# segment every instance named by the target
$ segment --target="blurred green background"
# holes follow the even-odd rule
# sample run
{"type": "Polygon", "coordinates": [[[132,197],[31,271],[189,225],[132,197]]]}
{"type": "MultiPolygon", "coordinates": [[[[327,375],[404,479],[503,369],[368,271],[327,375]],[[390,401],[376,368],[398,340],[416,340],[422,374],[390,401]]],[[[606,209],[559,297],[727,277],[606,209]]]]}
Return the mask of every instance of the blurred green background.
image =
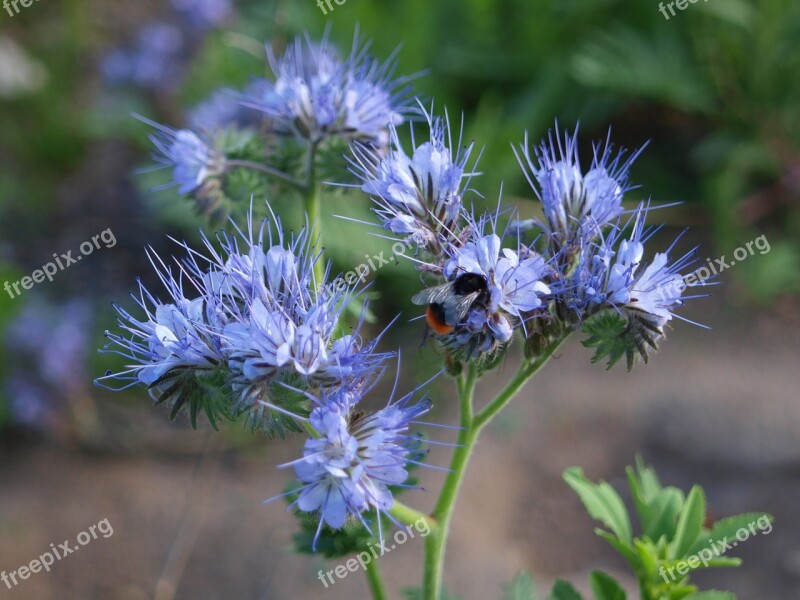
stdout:
{"type": "MultiPolygon", "coordinates": [[[[519,202],[523,217],[535,213],[531,194],[511,150],[527,132],[537,141],[557,122],[570,129],[580,122],[583,157],[589,156],[591,140],[604,139],[610,125],[614,142],[630,149],[651,143],[631,172],[639,186],[628,198],[682,204],[657,212],[669,237],[690,225],[690,242],[701,244],[701,256],[722,256],[763,234],[771,248],[725,273],[717,300],[692,316],[721,328],[718,349],[740,348],[739,354],[721,361],[734,373],[776,344],[791,365],[798,331],[800,279],[800,3],[788,0],[711,0],[690,5],[667,21],[654,0],[402,0],[348,0],[325,16],[312,0],[237,2],[231,13],[213,27],[197,28],[165,2],[42,0],[12,16],[0,11],[0,281],[15,280],[109,227],[117,242],[14,299],[0,289],[0,425],[5,473],[0,496],[0,537],[17,548],[25,529],[14,529],[16,500],[34,493],[26,487],[27,459],[42,467],[53,448],[75,448],[79,457],[60,468],[92,478],[98,457],[145,455],[150,469],[164,456],[173,456],[176,474],[202,471],[210,454],[226,464],[254,460],[253,440],[233,427],[226,433],[224,449],[207,450],[203,436],[165,425],[163,414],[153,415],[141,389],[117,397],[94,389],[91,380],[120,362],[94,351],[113,322],[110,300],[124,302],[138,275],[153,283],[143,249],[147,244],[168,255],[174,248],[165,235],[196,241],[201,219],[172,190],[150,191],[169,176],[141,171],[149,164],[148,127],[130,117],[135,112],[176,127],[185,123],[188,109],[222,85],[241,89],[252,75],[266,76],[263,41],[279,50],[294,35],[307,29],[316,38],[330,25],[332,39],[348,49],[356,29],[373,41],[372,55],[385,58],[400,44],[398,74],[422,73],[415,83],[418,96],[457,123],[463,112],[465,138],[485,147],[475,186],[493,206],[502,187],[505,201],[519,202]],[[118,59],[139,54],[143,71],[121,76],[118,59]]],[[[92,576],[77,566],[26,584],[39,595],[17,597],[54,597],[55,582],[81,597],[150,597],[150,584],[173,575],[172,554],[145,535],[142,548],[159,547],[152,563],[137,554],[139,573],[119,588],[116,568],[92,576]]],[[[368,219],[368,202],[360,193],[331,193],[327,204],[327,249],[338,267],[345,270],[386,245],[332,214],[368,219]]],[[[403,264],[379,272],[375,309],[383,323],[407,306],[408,288],[417,285],[414,272],[403,264]]],[[[408,349],[415,380],[434,370],[436,361],[417,349],[422,333],[415,324],[399,326],[392,340],[408,349]]],[[[202,561],[207,579],[220,578],[244,597],[285,597],[262,581],[240,587],[202,561]]],[[[598,464],[599,476],[612,477],[643,442],[634,435],[627,456],[607,451],[609,473],[598,464]]],[[[684,327],[667,342],[702,359],[706,351],[684,327]]],[[[39,544],[83,528],[52,519],[39,544]]],[[[774,574],[776,598],[790,598],[798,579],[774,574]]],[[[565,565],[526,559],[517,563],[550,576],[565,565]]],[[[779,454],[775,486],[798,457],[788,450],[779,454]]],[[[707,471],[683,464],[672,471],[680,484],[707,471]]],[[[171,527],[184,517],[182,499],[173,520],[152,517],[150,528],[171,527]]],[[[20,565],[28,554],[17,550],[8,565],[4,549],[2,568],[20,565]]],[[[78,493],[64,483],[54,498],[60,502],[78,493]]],[[[780,554],[800,572],[800,554],[780,554]]],[[[732,465],[763,465],[744,456],[732,459],[732,465]]],[[[758,505],[729,510],[760,509],[781,513],[775,507],[758,505]]],[[[273,200],[286,214],[297,214],[279,198],[273,200]]],[[[667,359],[647,369],[675,369],[667,359]]],[[[782,388],[796,396],[789,372],[782,388]]],[[[738,424],[747,418],[747,409],[737,405],[738,424]]],[[[738,574],[740,590],[748,590],[746,573],[738,574]]],[[[495,588],[505,573],[489,572],[495,588]]],[[[343,584],[325,598],[348,593],[343,584]]],[[[762,395],[764,406],[780,393],[762,395]]],[[[176,480],[165,472],[165,490],[176,480]]],[[[256,498],[271,495],[254,486],[256,498]]],[[[184,582],[183,597],[195,597],[184,582]]]]}

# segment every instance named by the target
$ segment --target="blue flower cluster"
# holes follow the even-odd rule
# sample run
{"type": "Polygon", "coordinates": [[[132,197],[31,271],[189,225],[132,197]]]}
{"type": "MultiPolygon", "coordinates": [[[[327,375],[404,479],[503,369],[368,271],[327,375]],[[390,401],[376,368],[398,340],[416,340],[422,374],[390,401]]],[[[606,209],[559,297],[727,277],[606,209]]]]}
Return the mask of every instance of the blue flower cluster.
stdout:
{"type": "Polygon", "coordinates": [[[325,523],[335,530],[343,527],[348,519],[355,518],[372,532],[370,524],[363,516],[364,511],[375,510],[378,516],[376,522],[380,528],[380,514],[390,509],[394,502],[390,487],[404,487],[409,475],[407,468],[409,463],[418,464],[424,454],[421,450],[422,439],[417,435],[409,435],[409,429],[416,419],[430,410],[431,404],[426,398],[412,404],[416,390],[395,401],[390,400],[384,408],[369,415],[356,409],[363,393],[338,390],[332,394],[313,399],[316,405],[309,417],[310,425],[320,435],[306,441],[301,459],[291,462],[299,482],[299,495],[293,504],[305,512],[319,512],[320,518],[314,545],[325,523]]]}
{"type": "Polygon", "coordinates": [[[128,336],[109,333],[110,345],[134,362],[127,371],[103,377],[145,384],[158,402],[168,401],[175,412],[195,399],[192,395],[209,385],[222,383],[227,393],[222,407],[215,407],[236,417],[243,415],[256,427],[270,426],[270,411],[286,411],[285,385],[306,391],[334,387],[359,388],[381,371],[389,354],[374,353],[375,342],[363,343],[356,329],[351,335],[335,336],[342,311],[357,294],[351,288],[341,292],[329,292],[324,281],[315,281],[313,267],[318,257],[311,246],[305,229],[287,240],[276,217],[274,229],[263,224],[257,233],[252,227],[235,235],[219,234],[220,251],[204,236],[208,254],[203,255],[183,245],[189,256],[177,264],[177,274],[156,256],[150,257],[169,296],[169,302],[161,302],[141,284],[137,302],[145,316],[138,319],[117,305],[120,323],[128,336]]]}
{"type": "Polygon", "coordinates": [[[368,55],[369,44],[361,43],[356,34],[350,54],[343,60],[337,48],[330,43],[326,32],[320,42],[313,41],[308,37],[295,39],[286,49],[282,57],[277,57],[268,47],[268,58],[276,80],[257,79],[241,97],[244,103],[263,112],[269,119],[275,131],[286,134],[292,134],[316,144],[333,136],[365,142],[381,147],[387,143],[389,126],[403,122],[408,92],[405,79],[394,78],[395,62],[393,58],[382,64],[368,55]]]}
{"type": "Polygon", "coordinates": [[[361,180],[360,188],[375,201],[375,211],[384,229],[419,248],[415,263],[420,271],[436,275],[435,285],[415,297],[416,303],[427,304],[428,325],[437,337],[461,359],[496,357],[519,329],[527,340],[553,339],[610,310],[627,322],[623,343],[635,345],[637,353],[646,360],[648,347],[655,348],[668,322],[682,303],[683,279],[680,272],[692,263],[693,250],[672,263],[666,253],[657,253],[650,262],[644,260],[644,243],[650,234],[643,226],[650,204],[626,211],[622,200],[633,188],[628,180],[630,166],[640,153],[615,152],[610,140],[594,146],[594,157],[588,170],[581,169],[577,135],[552,133],[532,152],[527,137],[517,154],[526,177],[541,204],[544,219],[513,219],[501,231],[497,221],[510,211],[504,207],[477,217],[464,205],[463,196],[476,167],[465,168],[474,144],[452,146],[448,123],[426,114],[431,137],[408,153],[402,148],[396,129],[392,129],[390,154],[384,156],[354,148],[351,169],[361,180]]]}
{"type": "MultiPolygon", "coordinates": [[[[218,221],[232,212],[229,192],[255,187],[253,175],[267,179],[268,184],[287,183],[295,190],[304,190],[312,184],[310,177],[321,153],[340,162],[346,144],[357,143],[366,157],[383,156],[394,128],[414,112],[408,101],[410,90],[408,77],[395,77],[396,58],[381,63],[370,56],[368,43],[355,36],[351,51],[344,58],[325,33],[320,41],[313,41],[307,35],[294,39],[279,56],[267,44],[267,55],[275,79],[255,78],[241,90],[220,87],[187,113],[187,127],[176,129],[139,117],[155,129],[150,138],[155,147],[154,159],[159,166],[170,168],[172,172],[170,184],[177,186],[179,193],[194,198],[199,211],[218,221]],[[309,156],[305,161],[291,160],[302,152],[309,156]],[[236,179],[245,170],[249,175],[236,179]]],[[[437,154],[445,151],[439,139],[430,160],[437,161],[437,154]]],[[[154,68],[161,62],[149,59],[144,62],[154,68]]],[[[160,48],[160,42],[148,45],[154,49],[160,48]]]]}
{"type": "Polygon", "coordinates": [[[140,284],[138,296],[134,296],[142,315],[137,317],[116,305],[122,334],[108,333],[107,351],[123,355],[129,362],[127,369],[98,379],[103,386],[116,379],[126,386],[144,384],[156,402],[169,404],[173,417],[186,405],[194,421],[199,410],[207,413],[213,424],[219,417],[242,418],[252,426],[277,434],[287,430],[300,431],[303,423],[309,424],[314,436],[307,442],[302,458],[293,463],[301,486],[297,504],[300,510],[322,514],[320,522],[339,529],[350,515],[366,523],[362,513],[372,509],[384,511],[392,506],[391,486],[402,486],[408,477],[405,466],[419,457],[419,437],[407,433],[411,422],[431,407],[427,399],[412,405],[413,392],[371,415],[358,410],[358,403],[380,377],[393,353],[376,352],[377,340],[363,341],[356,327],[349,335],[341,332],[342,311],[360,294],[357,290],[330,291],[325,281],[315,280],[314,264],[320,259],[305,230],[286,238],[277,216],[270,227],[266,220],[256,232],[251,221],[247,232],[237,231],[237,235],[219,234],[216,245],[205,236],[205,254],[182,245],[188,256],[175,264],[174,271],[151,252],[151,261],[170,298],[164,303],[140,284]]]}
{"type": "MultiPolygon", "coordinates": [[[[157,162],[172,169],[172,185],[200,200],[218,195],[230,168],[253,169],[285,181],[317,201],[316,152],[329,139],[350,144],[349,172],[357,178],[353,185],[371,197],[383,236],[416,249],[412,258],[427,286],[411,300],[424,307],[428,326],[444,346],[451,373],[472,360],[484,370],[497,363],[516,335],[524,338],[527,359],[546,358],[571,331],[584,330],[599,356],[647,359],[685,298],[682,272],[693,263],[693,251],[671,261],[673,246],[647,260],[644,246],[657,230],[645,227],[650,202],[624,205],[631,165],[640,153],[617,152],[609,140],[595,145],[589,169],[580,166],[577,134],[552,133],[534,149],[526,137],[516,156],[541,206],[542,218],[521,220],[505,205],[480,214],[466,201],[479,163],[474,144],[452,135],[449,117],[439,118],[420,108],[429,132],[418,143],[412,126],[410,149],[403,145],[397,127],[408,114],[406,80],[394,78],[394,59],[383,64],[371,59],[357,35],[350,54],[344,59],[324,35],[320,42],[298,37],[279,58],[269,53],[275,80],[256,79],[242,92],[219,90],[190,114],[191,129],[176,130],[151,122],[157,162]],[[226,151],[223,140],[240,149],[265,132],[270,140],[292,139],[305,153],[304,178],[226,151]]],[[[254,229],[252,205],[246,230],[204,239],[204,253],[182,245],[187,256],[170,267],[152,253],[150,258],[169,297],[163,302],[140,283],[137,317],[117,306],[122,334],[108,333],[109,349],[130,361],[126,369],[100,379],[146,385],[156,402],[169,405],[173,417],[186,406],[193,422],[202,410],[214,424],[219,418],[239,418],[272,434],[306,430],[310,434],[300,458],[289,463],[297,477],[293,507],[318,517],[315,544],[325,525],[338,530],[349,521],[371,526],[394,505],[394,488],[408,486],[408,468],[419,462],[421,439],[408,431],[430,407],[429,400],[412,401],[418,389],[370,415],[360,408],[362,399],[376,384],[393,354],[377,352],[378,339],[364,341],[360,322],[347,333],[342,322],[346,307],[362,300],[359,289],[327,285],[330,267],[322,274],[321,256],[306,227],[287,237],[275,214],[254,229]]]]}

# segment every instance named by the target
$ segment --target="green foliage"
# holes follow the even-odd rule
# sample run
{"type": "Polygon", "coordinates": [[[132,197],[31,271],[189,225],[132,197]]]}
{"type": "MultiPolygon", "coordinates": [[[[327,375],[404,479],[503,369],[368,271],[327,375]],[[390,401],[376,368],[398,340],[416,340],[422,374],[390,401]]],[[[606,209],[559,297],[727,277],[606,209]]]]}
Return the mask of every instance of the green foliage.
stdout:
{"type": "Polygon", "coordinates": [[[205,414],[213,428],[217,430],[217,423],[224,419],[231,419],[229,394],[224,391],[225,372],[221,369],[207,371],[198,369],[183,369],[177,368],[168,371],[150,386],[149,391],[156,405],[164,404],[168,406],[170,419],[174,420],[183,408],[187,410],[192,427],[197,429],[197,417],[201,412],[205,414]]]}
{"type": "MultiPolygon", "coordinates": [[[[700,592],[688,582],[691,572],[704,568],[740,566],[741,560],[724,556],[725,548],[717,542],[731,538],[740,530],[749,528],[752,534],[756,521],[762,531],[773,518],[763,513],[748,513],[718,521],[710,529],[706,527],[706,499],[701,487],[695,485],[687,495],[673,487],[663,487],[654,470],[637,457],[636,466],[627,468],[627,480],[642,533],[636,537],[632,535],[629,515],[618,493],[606,482],[594,483],[587,479],[579,467],[565,470],[564,479],[580,498],[590,516],[603,524],[607,528],[594,531],[621,554],[631,568],[638,581],[642,600],[728,600],[736,597],[732,594],[713,590],[700,592]],[[767,521],[762,528],[761,520],[767,521]]],[[[596,600],[625,600],[625,592],[617,582],[603,572],[594,572],[589,580],[596,600]]],[[[558,582],[549,596],[554,600],[581,599],[580,595],[568,584],[558,582]]]]}
{"type": "Polygon", "coordinates": [[[511,582],[504,587],[504,591],[503,600],[537,600],[536,587],[532,575],[526,571],[521,571],[511,582]]]}
{"type": "Polygon", "coordinates": [[[579,592],[569,583],[561,580],[557,580],[554,585],[547,600],[583,600],[583,598],[579,592]]]}
{"type": "Polygon", "coordinates": [[[643,351],[637,341],[632,319],[612,310],[607,310],[588,319],[583,323],[582,330],[588,337],[581,342],[585,347],[596,349],[591,361],[595,363],[607,359],[607,370],[613,366],[625,354],[628,371],[632,369],[637,355],[642,356],[646,363],[647,357],[647,350],[643,351]]]}
{"type": "Polygon", "coordinates": [[[590,578],[590,584],[593,592],[597,600],[626,600],[626,594],[618,582],[608,575],[602,572],[596,571],[591,573],[590,578]]]}
{"type": "MultiPolygon", "coordinates": [[[[302,554],[320,554],[328,558],[339,558],[364,551],[369,552],[369,547],[373,546],[376,552],[380,552],[379,540],[368,531],[361,522],[351,518],[341,530],[333,530],[325,526],[320,533],[315,549],[312,548],[319,524],[319,518],[309,513],[294,511],[300,527],[293,537],[295,550],[302,554]]],[[[377,517],[375,511],[370,511],[363,514],[365,519],[374,526],[373,530],[377,531],[377,517]]],[[[384,532],[391,530],[392,524],[384,515],[381,519],[381,527],[384,532]]]]}

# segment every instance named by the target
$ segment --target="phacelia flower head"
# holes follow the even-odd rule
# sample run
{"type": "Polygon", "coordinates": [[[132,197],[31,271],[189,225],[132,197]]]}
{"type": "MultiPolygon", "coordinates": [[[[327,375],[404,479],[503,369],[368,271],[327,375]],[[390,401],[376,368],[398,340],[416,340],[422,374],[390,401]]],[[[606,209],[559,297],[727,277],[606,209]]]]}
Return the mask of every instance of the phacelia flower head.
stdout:
{"type": "MultiPolygon", "coordinates": [[[[215,320],[211,312],[215,303],[212,299],[201,294],[196,297],[187,297],[185,289],[197,292],[196,284],[189,278],[176,275],[156,256],[151,254],[150,259],[170,298],[171,302],[163,302],[148,291],[140,280],[138,296],[131,294],[144,316],[136,317],[119,305],[114,304],[122,334],[105,332],[109,342],[105,350],[122,356],[130,361],[122,372],[109,372],[96,382],[108,388],[106,381],[117,380],[124,383],[122,389],[143,383],[156,403],[168,403],[173,418],[182,407],[189,405],[192,409],[193,422],[196,417],[196,407],[200,407],[201,381],[210,379],[224,367],[226,358],[222,351],[220,332],[211,325],[215,320]]],[[[215,413],[209,409],[210,417],[215,413]]]]}
{"type": "Polygon", "coordinates": [[[357,405],[364,393],[343,389],[334,393],[314,399],[316,406],[310,414],[310,424],[319,435],[306,441],[302,458],[292,462],[300,485],[299,494],[294,503],[299,510],[320,515],[317,539],[325,523],[334,530],[343,527],[348,519],[357,519],[369,529],[369,524],[362,514],[366,511],[375,509],[379,514],[389,510],[394,504],[391,486],[404,486],[409,476],[407,468],[410,463],[416,464],[423,455],[420,436],[409,433],[409,429],[416,419],[430,410],[431,404],[427,399],[412,403],[415,391],[371,414],[358,410],[357,405]]]}
{"type": "Polygon", "coordinates": [[[564,134],[563,140],[557,128],[531,153],[527,133],[517,157],[533,190],[542,203],[545,219],[540,225],[549,238],[554,249],[572,248],[597,237],[603,228],[617,220],[623,211],[622,202],[624,194],[632,188],[628,182],[629,169],[640,153],[641,149],[626,158],[624,150],[615,154],[611,142],[607,139],[604,145],[595,144],[591,166],[587,172],[582,170],[578,154],[577,127],[574,135],[564,134]]]}
{"type": "Polygon", "coordinates": [[[385,228],[401,238],[408,239],[431,255],[441,256],[448,242],[458,238],[460,231],[464,194],[467,190],[476,165],[467,166],[475,144],[463,146],[461,134],[454,147],[448,119],[434,119],[429,113],[424,112],[430,132],[429,139],[417,146],[412,128],[412,151],[409,155],[403,147],[395,127],[390,127],[390,150],[388,154],[358,145],[353,147],[354,156],[351,160],[351,169],[362,182],[361,190],[372,197],[377,206],[375,210],[385,228]]]}
{"type": "Polygon", "coordinates": [[[448,256],[441,272],[445,283],[415,296],[415,302],[429,304],[429,310],[439,310],[446,323],[440,334],[445,344],[469,357],[493,353],[509,341],[515,328],[522,327],[533,313],[545,310],[545,297],[551,293],[546,281],[551,274],[551,268],[543,257],[517,240],[508,247],[502,241],[508,237],[496,234],[497,214],[477,220],[470,218],[470,236],[462,246],[452,245],[447,248],[448,256]],[[469,294],[464,294],[462,288],[468,279],[469,294]]]}
{"type": "Polygon", "coordinates": [[[257,232],[250,221],[247,233],[219,234],[216,245],[203,236],[208,253],[202,254],[184,245],[189,257],[178,263],[178,277],[157,258],[152,259],[172,301],[163,304],[142,286],[138,303],[145,313],[145,319],[137,318],[118,307],[121,326],[131,337],[108,334],[112,346],[120,347],[124,356],[133,361],[126,372],[106,376],[146,384],[159,403],[168,399],[174,413],[189,401],[204,407],[209,400],[220,401],[216,412],[245,417],[252,427],[268,427],[276,423],[274,416],[287,412],[286,402],[295,410],[301,404],[288,388],[318,392],[343,386],[358,388],[383,371],[383,361],[391,355],[373,352],[377,341],[363,342],[355,329],[350,335],[338,336],[336,327],[343,310],[356,294],[352,288],[331,294],[322,282],[314,280],[313,267],[319,257],[305,229],[287,239],[278,219],[274,218],[276,232],[264,222],[257,232]]]}
{"type": "Polygon", "coordinates": [[[404,84],[406,80],[394,78],[395,58],[382,64],[368,55],[368,44],[361,44],[356,35],[350,55],[342,60],[338,51],[329,41],[327,32],[318,44],[308,37],[295,39],[278,59],[268,47],[269,60],[275,77],[275,81],[261,80],[244,95],[243,102],[262,111],[271,118],[277,131],[294,134],[313,143],[319,142],[331,137],[341,137],[382,146],[388,141],[388,126],[400,124],[407,109],[405,101],[409,90],[404,84]]]}
{"type": "Polygon", "coordinates": [[[149,136],[157,151],[152,157],[159,165],[173,169],[172,181],[169,185],[177,185],[179,193],[188,194],[196,191],[207,181],[222,174],[225,169],[225,157],[215,149],[212,141],[188,129],[176,130],[141,117],[139,119],[155,128],[155,132],[149,136]]]}
{"type": "Polygon", "coordinates": [[[615,226],[608,234],[585,249],[570,280],[560,293],[566,298],[566,304],[583,320],[605,312],[615,313],[627,321],[627,327],[621,332],[630,368],[635,351],[646,361],[648,357],[648,348],[657,349],[657,342],[665,336],[665,327],[675,314],[675,310],[683,304],[686,285],[682,273],[694,260],[694,249],[672,262],[668,256],[674,244],[663,253],[656,253],[650,261],[644,261],[644,245],[655,230],[647,231],[645,224],[647,210],[642,204],[628,222],[632,222],[631,233],[626,236],[622,225],[615,226]]]}

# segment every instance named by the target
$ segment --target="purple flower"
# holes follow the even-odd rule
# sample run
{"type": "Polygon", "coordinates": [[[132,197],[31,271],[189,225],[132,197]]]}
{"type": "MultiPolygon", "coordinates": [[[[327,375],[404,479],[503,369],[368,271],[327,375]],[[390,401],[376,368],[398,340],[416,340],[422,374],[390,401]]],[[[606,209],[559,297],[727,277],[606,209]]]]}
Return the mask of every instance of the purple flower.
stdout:
{"type": "Polygon", "coordinates": [[[394,126],[390,127],[390,150],[387,156],[381,151],[359,145],[353,145],[352,171],[362,180],[361,190],[372,197],[377,206],[376,211],[385,229],[403,238],[408,238],[434,256],[442,254],[444,246],[460,234],[464,194],[474,173],[475,163],[471,169],[466,168],[475,144],[462,145],[460,136],[454,149],[448,119],[435,119],[425,112],[430,134],[428,140],[418,145],[412,138],[413,152],[409,155],[404,149],[394,126]]]}
{"type": "Polygon", "coordinates": [[[355,409],[362,393],[344,389],[330,395],[314,399],[317,406],[310,414],[310,424],[319,436],[306,441],[302,458],[292,462],[301,487],[295,503],[300,511],[320,514],[317,538],[324,524],[334,529],[342,528],[350,517],[356,519],[369,527],[362,513],[374,509],[379,513],[389,510],[394,503],[390,486],[403,486],[408,478],[407,464],[417,462],[421,455],[419,436],[409,434],[409,428],[417,418],[430,410],[431,404],[427,399],[411,404],[415,391],[394,402],[390,401],[385,408],[369,415],[355,409]]]}
{"type": "Polygon", "coordinates": [[[149,90],[165,90],[174,86],[182,74],[185,51],[185,39],[180,29],[168,23],[154,22],[146,25],[139,31],[136,41],[132,46],[116,48],[103,58],[100,65],[101,74],[110,85],[123,85],[131,83],[149,90]]]}
{"type": "Polygon", "coordinates": [[[317,143],[329,137],[340,136],[350,140],[359,140],[381,146],[387,142],[389,126],[400,124],[407,109],[405,102],[408,90],[403,86],[404,80],[394,79],[395,58],[381,64],[367,54],[368,44],[361,44],[356,36],[351,53],[346,59],[341,59],[338,50],[329,42],[327,32],[318,44],[308,37],[295,39],[278,59],[268,47],[269,60],[275,77],[274,81],[260,80],[244,94],[242,102],[263,112],[272,119],[274,128],[278,131],[295,134],[313,143],[317,143]]]}
{"type": "Polygon", "coordinates": [[[211,132],[231,126],[246,127],[256,122],[256,117],[260,114],[243,106],[237,98],[235,90],[222,88],[215,91],[206,99],[192,108],[189,112],[187,118],[189,128],[196,131],[211,132]]]}
{"type": "Polygon", "coordinates": [[[138,115],[139,119],[155,128],[155,132],[149,136],[157,151],[153,157],[156,162],[164,167],[169,167],[173,169],[172,181],[169,185],[177,185],[179,193],[188,194],[196,191],[207,181],[222,174],[225,169],[225,157],[215,149],[212,142],[187,129],[176,130],[149,120],[138,115]]]}
{"type": "Polygon", "coordinates": [[[233,13],[233,5],[231,0],[171,0],[172,7],[187,19],[189,23],[201,29],[209,29],[222,26],[229,20],[233,13]]]}
{"type": "Polygon", "coordinates": [[[543,257],[518,242],[513,248],[503,247],[500,236],[494,233],[484,234],[484,224],[477,224],[472,238],[462,247],[454,249],[450,258],[445,264],[443,274],[447,281],[452,281],[466,273],[477,274],[486,279],[488,298],[484,304],[472,307],[464,320],[451,335],[454,339],[455,345],[466,349],[468,354],[476,352],[487,353],[510,341],[515,327],[524,326],[528,314],[544,307],[543,298],[551,292],[544,280],[551,272],[543,257]]]}
{"type": "Polygon", "coordinates": [[[203,235],[207,256],[184,245],[189,257],[179,263],[180,274],[178,278],[155,256],[152,261],[172,301],[163,304],[141,285],[138,303],[146,318],[136,318],[118,306],[120,324],[130,337],[107,334],[112,344],[133,363],[123,373],[111,374],[101,380],[114,378],[147,385],[159,403],[169,399],[174,413],[182,404],[219,400],[216,412],[245,416],[252,426],[267,426],[275,415],[269,411],[287,412],[283,405],[291,388],[318,393],[343,386],[358,387],[382,372],[387,354],[373,352],[377,341],[362,342],[357,328],[349,335],[337,337],[337,325],[344,310],[356,294],[351,288],[339,293],[327,293],[324,281],[315,281],[312,267],[319,258],[305,229],[287,239],[276,217],[275,231],[265,223],[256,233],[250,221],[247,234],[229,235],[222,232],[217,239],[221,250],[203,235]],[[184,295],[189,289],[195,293],[194,298],[184,295]]]}
{"type": "Polygon", "coordinates": [[[571,137],[565,133],[562,139],[557,127],[554,134],[551,130],[548,136],[534,151],[535,158],[531,156],[527,133],[517,157],[533,190],[541,201],[546,219],[539,223],[556,249],[579,245],[598,236],[604,227],[614,222],[623,212],[622,203],[623,195],[632,188],[628,182],[628,173],[631,165],[638,157],[643,148],[626,158],[624,150],[614,155],[611,140],[606,140],[605,145],[595,144],[591,167],[584,173],[581,167],[578,152],[577,128],[571,137]]]}
{"type": "Polygon", "coordinates": [[[624,333],[631,346],[646,360],[648,346],[655,350],[658,341],[665,336],[665,327],[686,298],[683,294],[686,287],[682,273],[694,260],[695,248],[674,261],[670,261],[669,254],[674,244],[663,253],[656,253],[650,261],[644,261],[644,245],[651,235],[644,226],[648,210],[641,204],[632,218],[632,230],[629,236],[625,236],[623,226],[617,226],[601,239],[585,249],[571,278],[558,293],[565,305],[576,313],[580,321],[608,311],[616,312],[627,320],[628,326],[624,333]]]}

